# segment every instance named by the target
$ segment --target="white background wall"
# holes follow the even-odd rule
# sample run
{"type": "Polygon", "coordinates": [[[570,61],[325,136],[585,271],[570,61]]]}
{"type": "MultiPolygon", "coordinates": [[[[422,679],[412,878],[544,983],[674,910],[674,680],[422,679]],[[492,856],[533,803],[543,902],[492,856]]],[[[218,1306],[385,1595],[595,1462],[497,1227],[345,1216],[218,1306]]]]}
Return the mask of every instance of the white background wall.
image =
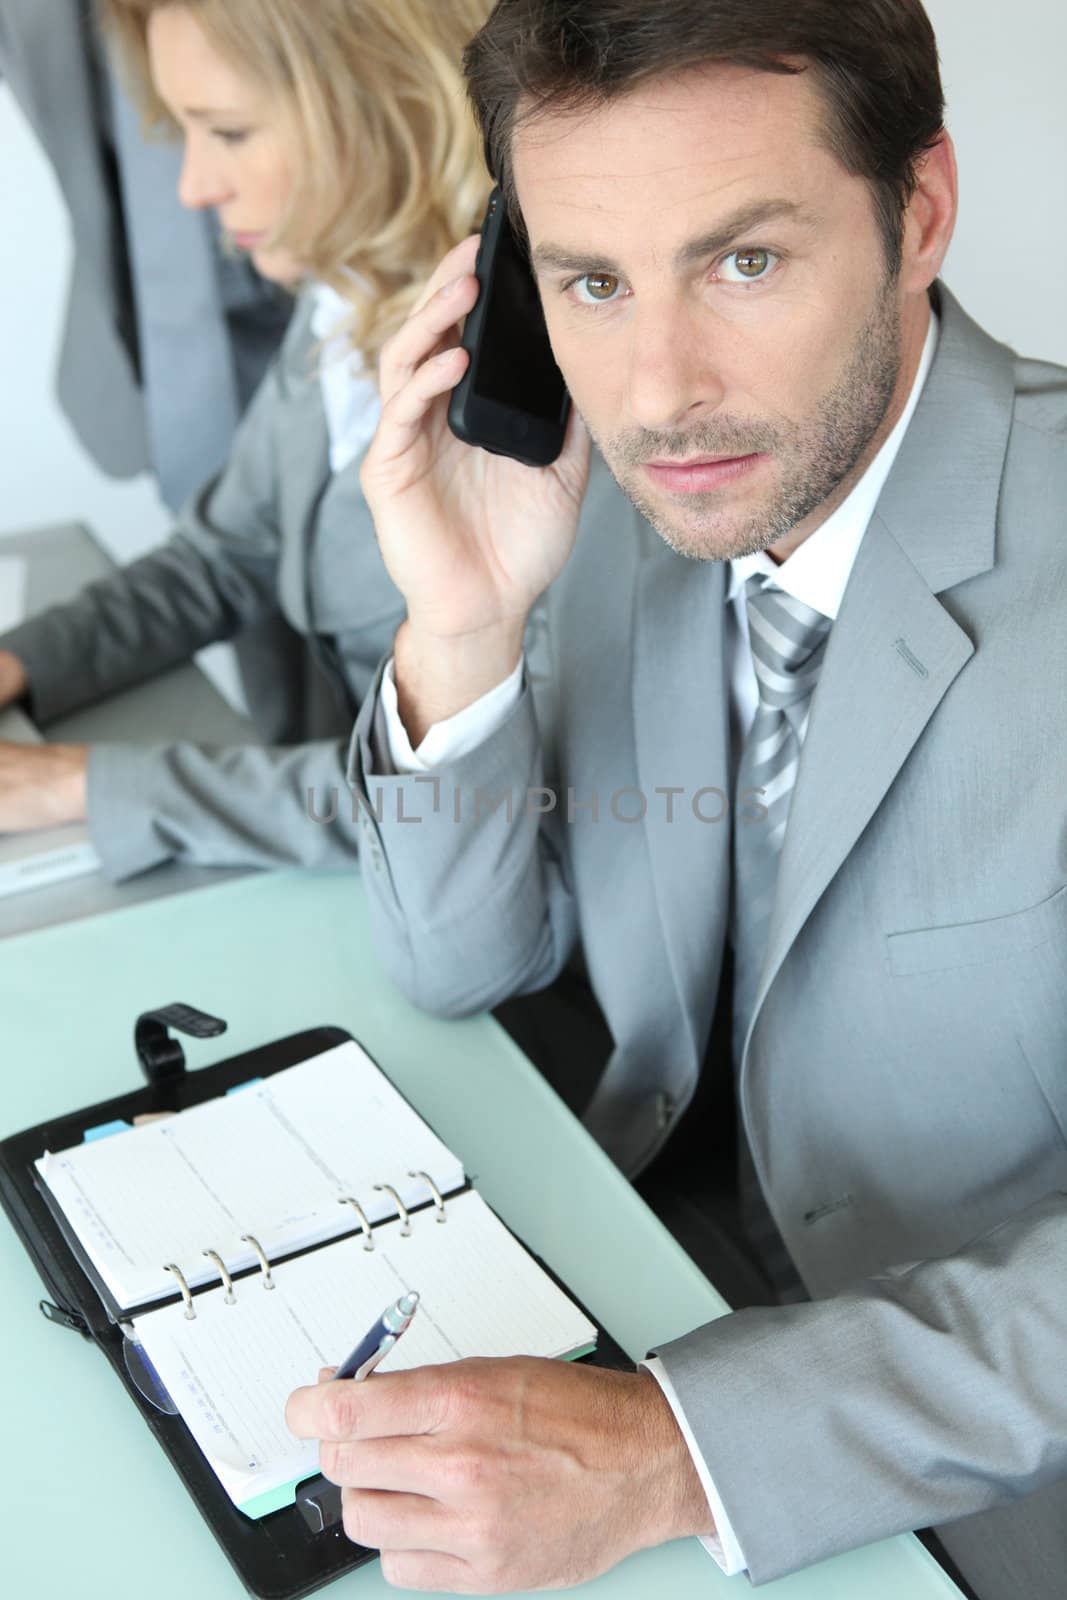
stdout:
{"type": "MultiPolygon", "coordinates": [[[[926,0],[941,43],[951,127],[958,145],[962,177],[962,215],[945,276],[965,305],[991,332],[1023,351],[1067,362],[1067,98],[1063,90],[1063,65],[1067,55],[1067,11],[1062,0],[926,0]]],[[[65,291],[70,250],[66,216],[50,171],[22,122],[8,90],[0,85],[0,529],[11,529],[75,518],[90,523],[115,553],[127,559],[160,538],[170,521],[148,480],[121,483],[104,478],[82,452],[52,398],[52,375],[65,291]]]]}

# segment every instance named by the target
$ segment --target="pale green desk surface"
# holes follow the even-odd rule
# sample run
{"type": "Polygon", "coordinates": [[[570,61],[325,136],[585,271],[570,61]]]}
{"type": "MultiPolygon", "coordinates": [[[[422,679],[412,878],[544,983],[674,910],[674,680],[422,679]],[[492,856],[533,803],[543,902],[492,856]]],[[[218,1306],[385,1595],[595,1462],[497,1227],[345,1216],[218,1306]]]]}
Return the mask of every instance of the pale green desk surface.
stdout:
{"type": "MultiPolygon", "coordinates": [[[[317,1024],[341,1024],[363,1041],[462,1159],[490,1203],[558,1271],[633,1356],[722,1312],[724,1303],[503,1033],[488,1018],[446,1025],[419,1014],[393,991],[371,953],[362,890],[352,877],[251,876],[197,892],[5,941],[0,968],[0,1129],[4,1134],[135,1086],[139,1076],[132,1048],[132,1022],[140,1010],[182,999],[230,1020],[225,1039],[187,1046],[191,1067],[317,1024]]],[[[239,1600],[243,1589],[102,1356],[89,1343],[44,1321],[36,1308],[43,1289],[9,1226],[0,1218],[0,1511],[2,1591],[10,1596],[91,1600],[146,1593],[154,1600],[239,1600]]],[[[788,1600],[947,1600],[959,1593],[916,1541],[909,1536],[844,1557],[760,1591],[788,1600]]],[[[748,1593],[747,1579],[726,1580],[695,1540],[640,1554],[588,1588],[611,1600],[709,1600],[748,1593]]],[[[329,1592],[340,1600],[375,1600],[390,1593],[375,1563],[341,1580],[329,1592]]]]}

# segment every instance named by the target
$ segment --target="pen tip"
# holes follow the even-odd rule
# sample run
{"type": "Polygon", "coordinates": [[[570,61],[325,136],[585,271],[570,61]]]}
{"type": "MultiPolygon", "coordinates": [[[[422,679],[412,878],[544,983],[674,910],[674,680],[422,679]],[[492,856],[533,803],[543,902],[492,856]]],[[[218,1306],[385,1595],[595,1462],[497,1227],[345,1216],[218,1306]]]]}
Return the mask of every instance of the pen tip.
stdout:
{"type": "Polygon", "coordinates": [[[398,1303],[397,1308],[402,1316],[411,1316],[419,1303],[419,1296],[418,1292],[412,1291],[401,1298],[398,1303]]]}

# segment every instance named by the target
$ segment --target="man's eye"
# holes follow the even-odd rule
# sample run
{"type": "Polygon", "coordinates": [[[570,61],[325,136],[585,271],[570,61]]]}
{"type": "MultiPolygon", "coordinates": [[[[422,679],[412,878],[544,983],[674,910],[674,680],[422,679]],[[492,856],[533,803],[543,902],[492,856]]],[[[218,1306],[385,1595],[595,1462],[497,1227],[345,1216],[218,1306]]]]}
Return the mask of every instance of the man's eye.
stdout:
{"type": "Polygon", "coordinates": [[[575,292],[579,303],[587,305],[608,303],[617,298],[621,283],[617,276],[605,273],[586,274],[571,285],[575,292]]]}
{"type": "Polygon", "coordinates": [[[734,252],[720,263],[720,274],[727,283],[750,283],[758,281],[768,276],[779,258],[767,250],[750,248],[734,252]]]}

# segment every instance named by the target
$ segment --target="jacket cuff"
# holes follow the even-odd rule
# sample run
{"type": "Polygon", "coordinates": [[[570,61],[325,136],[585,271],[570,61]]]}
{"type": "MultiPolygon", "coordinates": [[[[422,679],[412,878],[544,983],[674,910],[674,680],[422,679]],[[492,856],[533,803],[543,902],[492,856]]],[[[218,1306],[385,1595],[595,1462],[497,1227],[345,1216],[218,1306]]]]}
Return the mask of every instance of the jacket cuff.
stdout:
{"type": "Polygon", "coordinates": [[[18,658],[27,674],[28,686],[25,698],[34,722],[44,724],[62,715],[76,703],[69,689],[70,677],[62,650],[62,643],[56,636],[50,613],[46,611],[22,623],[0,636],[0,650],[6,650],[18,658]]]}
{"type": "Polygon", "coordinates": [[[667,1371],[657,1356],[651,1355],[639,1364],[656,1379],[672,1411],[690,1455],[708,1503],[715,1530],[714,1535],[700,1536],[700,1543],[715,1560],[726,1576],[734,1576],[747,1571],[747,1564],[732,1524],[726,1511],[703,1454],[700,1449],[667,1371]]]}

